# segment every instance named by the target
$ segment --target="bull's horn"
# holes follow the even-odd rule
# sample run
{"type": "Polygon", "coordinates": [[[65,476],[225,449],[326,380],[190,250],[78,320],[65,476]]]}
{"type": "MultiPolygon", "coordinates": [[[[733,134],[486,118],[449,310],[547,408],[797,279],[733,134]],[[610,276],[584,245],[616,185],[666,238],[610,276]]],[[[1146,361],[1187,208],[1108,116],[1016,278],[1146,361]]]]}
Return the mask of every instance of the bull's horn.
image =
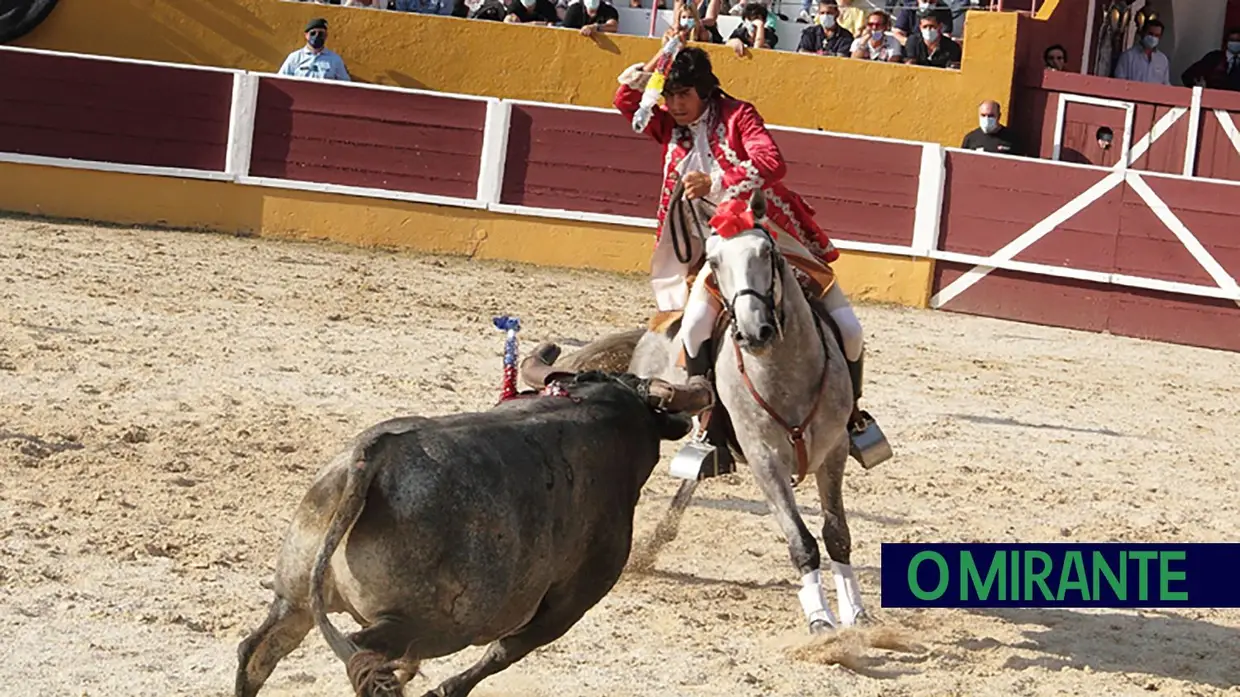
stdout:
{"type": "Polygon", "coordinates": [[[652,405],[673,413],[681,413],[696,414],[714,405],[714,392],[710,384],[704,377],[695,376],[686,384],[672,384],[656,378],[650,380],[648,388],[648,402],[652,405]]]}
{"type": "Polygon", "coordinates": [[[553,365],[561,353],[561,348],[552,343],[548,342],[537,346],[531,354],[521,361],[519,368],[519,374],[521,378],[528,386],[539,389],[543,388],[553,379],[575,375],[572,371],[558,370],[553,365]]]}

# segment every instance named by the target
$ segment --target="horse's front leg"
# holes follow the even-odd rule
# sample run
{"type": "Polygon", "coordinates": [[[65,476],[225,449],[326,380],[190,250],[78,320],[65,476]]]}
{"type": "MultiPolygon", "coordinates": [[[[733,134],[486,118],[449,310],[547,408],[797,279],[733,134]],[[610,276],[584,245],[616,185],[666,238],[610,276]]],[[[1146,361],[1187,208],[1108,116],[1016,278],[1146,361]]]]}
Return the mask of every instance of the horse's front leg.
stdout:
{"type": "Polygon", "coordinates": [[[749,460],[754,475],[788,542],[791,561],[801,575],[802,587],[797,596],[808,621],[812,633],[824,633],[834,629],[838,623],[828,604],[823,590],[820,569],[820,554],[817,542],[799,514],[791,484],[786,476],[787,468],[780,467],[779,452],[772,448],[749,460]]]}
{"type": "Polygon", "coordinates": [[[824,518],[822,533],[824,545],[832,562],[840,619],[845,626],[852,626],[865,616],[858,583],[851,564],[851,538],[842,499],[842,482],[848,455],[847,444],[842,444],[830,452],[823,465],[816,473],[817,484],[824,518]]]}

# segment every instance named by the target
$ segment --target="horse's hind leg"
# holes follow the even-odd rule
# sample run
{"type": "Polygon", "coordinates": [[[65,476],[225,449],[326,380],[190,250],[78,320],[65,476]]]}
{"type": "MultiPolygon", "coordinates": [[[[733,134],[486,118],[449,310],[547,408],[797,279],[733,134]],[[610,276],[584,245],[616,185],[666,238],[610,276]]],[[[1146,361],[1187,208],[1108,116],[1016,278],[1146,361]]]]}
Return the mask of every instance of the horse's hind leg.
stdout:
{"type": "Polygon", "coordinates": [[[313,618],[308,609],[297,608],[283,598],[277,597],[270,606],[268,615],[263,624],[238,645],[238,667],[235,686],[235,697],[255,697],[278,663],[298,646],[313,626],[313,618]]]}
{"type": "Polygon", "coordinates": [[[801,575],[802,588],[797,595],[813,633],[824,633],[836,627],[837,621],[826,601],[821,582],[820,563],[820,554],[817,542],[799,514],[791,485],[777,474],[781,469],[755,459],[751,461],[754,474],[788,542],[791,561],[801,575]]]}
{"type": "Polygon", "coordinates": [[[825,547],[832,562],[840,619],[845,626],[852,625],[865,616],[859,586],[851,565],[851,540],[842,498],[843,471],[847,461],[848,453],[846,445],[842,445],[831,452],[816,476],[824,520],[822,532],[825,547]]]}

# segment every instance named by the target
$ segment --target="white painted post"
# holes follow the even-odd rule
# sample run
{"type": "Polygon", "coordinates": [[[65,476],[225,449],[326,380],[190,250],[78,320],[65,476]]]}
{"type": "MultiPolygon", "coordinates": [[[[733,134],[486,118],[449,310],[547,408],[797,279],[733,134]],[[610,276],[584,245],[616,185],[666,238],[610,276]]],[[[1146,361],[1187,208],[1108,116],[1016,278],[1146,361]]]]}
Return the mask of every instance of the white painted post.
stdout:
{"type": "Polygon", "coordinates": [[[488,99],[487,106],[477,186],[477,199],[487,205],[497,204],[501,203],[501,197],[509,138],[512,105],[500,99],[488,99]]]}
{"type": "Polygon", "coordinates": [[[1183,176],[1194,176],[1197,152],[1199,148],[1198,140],[1201,118],[1202,118],[1201,107],[1204,87],[1194,85],[1193,90],[1191,106],[1189,114],[1189,125],[1185,153],[1183,176]]]}
{"type": "Polygon", "coordinates": [[[937,249],[939,242],[942,208],[946,181],[945,150],[940,144],[926,143],[922,148],[914,226],[911,246],[914,256],[928,257],[937,249]]]}
{"type": "Polygon", "coordinates": [[[234,76],[226,158],[225,172],[235,180],[248,175],[250,170],[258,93],[259,76],[253,73],[238,71],[234,76]]]}

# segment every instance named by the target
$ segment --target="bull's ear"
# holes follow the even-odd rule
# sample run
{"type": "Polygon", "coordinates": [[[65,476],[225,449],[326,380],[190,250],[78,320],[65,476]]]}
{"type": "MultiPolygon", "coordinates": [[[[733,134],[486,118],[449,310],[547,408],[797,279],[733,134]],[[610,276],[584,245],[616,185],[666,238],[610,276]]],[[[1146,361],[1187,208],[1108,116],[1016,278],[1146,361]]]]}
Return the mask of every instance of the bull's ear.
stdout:
{"type": "Polygon", "coordinates": [[[675,413],[657,412],[655,416],[662,440],[677,441],[687,436],[693,429],[693,424],[691,418],[685,414],[675,413]]]}

